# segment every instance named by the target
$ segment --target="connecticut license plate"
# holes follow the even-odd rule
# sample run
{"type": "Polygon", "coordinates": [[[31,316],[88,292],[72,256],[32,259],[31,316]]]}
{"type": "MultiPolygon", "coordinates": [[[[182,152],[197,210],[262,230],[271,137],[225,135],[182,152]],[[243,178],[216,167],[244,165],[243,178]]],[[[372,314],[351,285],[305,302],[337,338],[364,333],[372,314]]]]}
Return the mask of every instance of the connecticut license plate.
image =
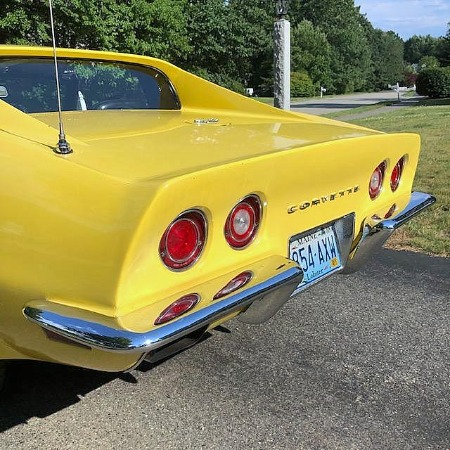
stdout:
{"type": "Polygon", "coordinates": [[[341,259],[335,233],[332,225],[324,228],[292,237],[289,242],[289,258],[295,261],[302,267],[304,274],[303,281],[298,286],[292,295],[294,295],[308,285],[312,284],[336,271],[342,267],[341,259]]]}

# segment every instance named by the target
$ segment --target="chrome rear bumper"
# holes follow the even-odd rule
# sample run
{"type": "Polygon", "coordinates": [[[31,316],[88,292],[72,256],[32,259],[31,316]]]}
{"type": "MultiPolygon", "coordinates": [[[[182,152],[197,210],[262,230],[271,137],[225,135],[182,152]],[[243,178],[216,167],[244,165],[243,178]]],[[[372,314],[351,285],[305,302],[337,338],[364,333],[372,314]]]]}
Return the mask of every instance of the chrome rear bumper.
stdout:
{"type": "MultiPolygon", "coordinates": [[[[42,302],[31,302],[22,310],[26,318],[44,328],[86,346],[106,351],[136,354],[136,360],[141,355],[157,350],[209,326],[231,314],[241,312],[240,317],[246,323],[260,323],[271,317],[290,297],[303,278],[303,271],[295,262],[280,256],[273,256],[257,262],[246,268],[255,274],[254,283],[229,296],[205,306],[174,321],[142,333],[126,330],[119,327],[114,319],[65,306],[46,301],[42,302]]],[[[435,202],[435,198],[427,194],[416,192],[411,194],[411,198],[405,209],[392,219],[375,222],[372,218],[365,221],[356,243],[350,251],[352,233],[347,228],[353,228],[353,215],[336,222],[336,226],[344,262],[350,250],[343,272],[350,273],[359,269],[373,253],[379,249],[392,233],[396,229],[435,202]]],[[[209,281],[219,289],[238,273],[234,273],[209,281]]]]}
{"type": "MultiPolygon", "coordinates": [[[[254,302],[262,300],[274,293],[278,298],[283,300],[279,307],[289,299],[296,286],[302,281],[303,275],[302,269],[294,262],[282,257],[271,257],[250,266],[254,273],[257,282],[223,299],[210,304],[196,311],[164,325],[158,326],[147,332],[139,333],[117,328],[100,323],[104,317],[96,319],[95,314],[91,314],[92,320],[79,319],[80,313],[77,309],[54,304],[47,302],[41,304],[34,302],[25,307],[23,311],[26,318],[46,329],[54,332],[71,340],[90,347],[107,351],[133,353],[147,353],[166,345],[217,321],[226,316],[244,309],[254,302]],[[261,273],[271,275],[257,276],[261,273]]],[[[219,290],[223,285],[223,279],[217,281],[219,290]]]]}
{"type": "Polygon", "coordinates": [[[393,218],[376,222],[371,218],[366,219],[363,225],[359,240],[350,253],[346,266],[342,273],[352,273],[360,269],[375,252],[380,249],[393,232],[408,221],[428,207],[432,205],[436,201],[435,197],[425,193],[417,192],[413,192],[409,202],[406,207],[393,218]]]}

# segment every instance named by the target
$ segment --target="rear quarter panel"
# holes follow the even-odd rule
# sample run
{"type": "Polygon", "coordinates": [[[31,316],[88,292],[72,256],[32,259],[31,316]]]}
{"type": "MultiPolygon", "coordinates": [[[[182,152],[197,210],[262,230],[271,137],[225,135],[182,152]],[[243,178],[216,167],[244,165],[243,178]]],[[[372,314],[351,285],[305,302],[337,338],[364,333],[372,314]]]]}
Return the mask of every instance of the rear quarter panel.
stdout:
{"type": "Polygon", "coordinates": [[[410,134],[384,135],[380,134],[313,145],[235,162],[170,179],[162,183],[152,204],[145,215],[135,236],[124,265],[117,301],[117,308],[121,315],[146,306],[149,302],[156,306],[150,314],[156,317],[165,305],[159,301],[212,278],[270,255],[288,255],[288,242],[290,237],[353,212],[356,216],[355,236],[359,233],[362,222],[367,217],[378,216],[382,218],[395,202],[399,211],[408,202],[419,153],[419,136],[410,134]],[[158,256],[159,242],[167,226],[182,212],[196,207],[204,212],[208,220],[208,239],[203,254],[197,263],[187,270],[175,272],[167,269],[158,256]],[[235,250],[228,245],[224,236],[224,226],[227,216],[235,204],[248,194],[258,194],[264,205],[261,227],[254,242],[245,249],[235,250]],[[369,179],[373,171],[382,161],[386,161],[387,167],[383,190],[377,199],[371,200],[368,194],[369,179]],[[392,193],[389,186],[390,173],[398,160],[406,154],[407,160],[401,184],[396,192],[392,193]],[[300,208],[309,202],[308,208],[300,208]]]}

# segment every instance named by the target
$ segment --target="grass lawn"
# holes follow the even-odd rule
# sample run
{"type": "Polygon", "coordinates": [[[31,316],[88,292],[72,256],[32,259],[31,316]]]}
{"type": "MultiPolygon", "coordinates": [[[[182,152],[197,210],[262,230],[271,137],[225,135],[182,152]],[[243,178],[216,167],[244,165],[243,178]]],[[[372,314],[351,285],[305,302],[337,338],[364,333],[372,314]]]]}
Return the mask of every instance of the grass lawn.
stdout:
{"type": "Polygon", "coordinates": [[[432,101],[419,106],[405,108],[394,112],[357,120],[350,121],[353,123],[387,132],[412,132],[420,134],[422,139],[422,149],[414,185],[415,190],[431,193],[437,198],[437,203],[396,232],[390,240],[388,246],[398,248],[421,250],[432,254],[450,257],[450,105],[450,99],[437,102],[432,101]]]}
{"type": "Polygon", "coordinates": [[[339,117],[349,116],[369,111],[377,110],[377,109],[394,104],[397,101],[393,100],[394,101],[385,101],[365,106],[361,106],[356,108],[349,109],[347,110],[323,114],[323,117],[339,119],[339,117]]]}
{"type": "MultiPolygon", "coordinates": [[[[317,97],[309,97],[291,98],[290,100],[291,104],[300,103],[311,100],[320,100],[320,96],[315,96],[317,97]]],[[[272,97],[250,97],[253,99],[262,103],[269,104],[267,105],[273,106],[274,102],[274,98],[272,97]]],[[[327,96],[330,97],[332,96],[327,96]]]]}
{"type": "Polygon", "coordinates": [[[250,97],[253,99],[262,103],[272,106],[274,101],[273,97],[250,97]]]}

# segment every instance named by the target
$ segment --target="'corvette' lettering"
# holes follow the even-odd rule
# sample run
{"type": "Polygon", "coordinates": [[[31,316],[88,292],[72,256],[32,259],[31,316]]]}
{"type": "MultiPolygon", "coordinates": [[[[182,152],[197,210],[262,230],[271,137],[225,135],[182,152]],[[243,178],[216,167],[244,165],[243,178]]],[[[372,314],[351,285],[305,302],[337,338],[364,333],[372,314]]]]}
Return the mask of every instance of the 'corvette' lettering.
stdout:
{"type": "Polygon", "coordinates": [[[315,206],[319,206],[325,203],[333,202],[334,200],[359,192],[360,188],[357,184],[356,186],[352,187],[325,195],[324,195],[319,198],[314,198],[309,201],[305,201],[294,205],[289,206],[287,209],[288,214],[292,214],[299,211],[305,210],[311,207],[315,206]]]}

